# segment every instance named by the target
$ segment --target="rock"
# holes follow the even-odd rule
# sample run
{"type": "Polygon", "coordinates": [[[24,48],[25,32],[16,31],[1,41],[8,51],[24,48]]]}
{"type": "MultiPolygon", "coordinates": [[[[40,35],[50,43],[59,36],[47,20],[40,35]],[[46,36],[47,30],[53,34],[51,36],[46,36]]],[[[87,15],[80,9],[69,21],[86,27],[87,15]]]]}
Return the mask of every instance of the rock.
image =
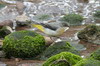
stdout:
{"type": "Polygon", "coordinates": [[[4,20],[6,21],[0,22],[0,27],[6,26],[10,26],[12,29],[13,25],[13,21],[9,20],[4,20]]]}
{"type": "Polygon", "coordinates": [[[23,14],[16,17],[16,21],[17,25],[29,25],[31,23],[29,17],[25,15],[27,14],[24,13],[23,14]]]}
{"type": "Polygon", "coordinates": [[[21,2],[16,2],[16,8],[19,14],[22,15],[25,7],[23,3],[21,2]]]}
{"type": "Polygon", "coordinates": [[[79,61],[83,59],[79,56],[69,52],[62,52],[60,53],[55,55],[51,57],[43,63],[43,66],[73,66],[79,61]]]}
{"type": "Polygon", "coordinates": [[[90,25],[88,26],[82,30],[78,33],[78,38],[81,40],[85,41],[96,44],[100,44],[100,26],[92,25],[90,25]]]}
{"type": "Polygon", "coordinates": [[[89,0],[76,0],[80,3],[89,3],[89,0]]]}
{"type": "Polygon", "coordinates": [[[58,53],[66,51],[64,52],[70,52],[76,54],[80,55],[79,54],[79,52],[67,42],[65,41],[61,41],[59,42],[55,43],[57,42],[55,42],[48,47],[43,53],[44,54],[42,54],[40,59],[43,60],[45,60],[54,55],[58,54],[58,53]]]}
{"type": "Polygon", "coordinates": [[[0,51],[0,58],[4,58],[5,57],[5,53],[2,51],[0,51]]]}
{"type": "Polygon", "coordinates": [[[9,34],[13,32],[11,28],[9,26],[5,26],[1,28],[0,31],[0,38],[3,38],[9,34]]]}
{"type": "Polygon", "coordinates": [[[84,59],[79,61],[79,62],[74,65],[75,66],[100,66],[100,61],[92,59],[93,58],[87,58],[89,59],[84,59]]]}
{"type": "Polygon", "coordinates": [[[0,62],[0,66],[6,66],[8,65],[2,62],[0,62]]]}
{"type": "Polygon", "coordinates": [[[44,36],[46,44],[47,44],[47,46],[53,43],[53,40],[49,37],[44,36]]]}

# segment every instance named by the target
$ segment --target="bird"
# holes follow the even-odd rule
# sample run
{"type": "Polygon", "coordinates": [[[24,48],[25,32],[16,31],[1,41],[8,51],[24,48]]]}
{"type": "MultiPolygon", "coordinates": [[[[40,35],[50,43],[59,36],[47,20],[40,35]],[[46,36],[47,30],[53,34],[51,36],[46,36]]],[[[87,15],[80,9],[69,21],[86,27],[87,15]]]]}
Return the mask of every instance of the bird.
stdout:
{"type": "Polygon", "coordinates": [[[38,29],[47,35],[51,37],[56,37],[62,35],[65,31],[69,29],[69,27],[60,27],[55,29],[54,27],[54,29],[49,25],[41,24],[43,25],[39,24],[32,24],[32,26],[38,29]]]}

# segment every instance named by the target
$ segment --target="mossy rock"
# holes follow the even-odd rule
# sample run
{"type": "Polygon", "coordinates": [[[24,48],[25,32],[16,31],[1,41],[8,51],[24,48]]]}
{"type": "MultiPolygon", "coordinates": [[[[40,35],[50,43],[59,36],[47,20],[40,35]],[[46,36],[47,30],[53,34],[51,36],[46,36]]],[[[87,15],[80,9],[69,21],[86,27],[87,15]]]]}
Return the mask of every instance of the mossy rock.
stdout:
{"type": "Polygon", "coordinates": [[[23,30],[24,31],[19,31],[12,33],[5,37],[4,41],[3,42],[3,47],[2,45],[3,50],[6,54],[7,57],[11,57],[24,58],[34,58],[35,57],[45,50],[46,46],[45,45],[45,40],[43,36],[37,33],[36,32],[23,30]]]}
{"type": "Polygon", "coordinates": [[[84,17],[78,14],[70,14],[66,15],[59,20],[66,24],[72,26],[82,25],[83,18],[84,17]]]}
{"type": "Polygon", "coordinates": [[[99,49],[92,53],[90,57],[94,58],[95,59],[100,61],[100,47],[99,49]]]}
{"type": "Polygon", "coordinates": [[[92,59],[84,59],[82,60],[81,60],[76,64],[73,66],[100,66],[100,61],[92,59]]]}
{"type": "Polygon", "coordinates": [[[70,66],[74,65],[79,61],[83,59],[79,56],[74,54],[73,54],[69,52],[62,52],[58,54],[51,57],[45,62],[44,62],[43,66],[70,66]]]}
{"type": "Polygon", "coordinates": [[[41,60],[45,60],[52,56],[65,51],[68,52],[69,52],[79,55],[79,52],[67,42],[65,41],[62,41],[60,42],[55,43],[50,45],[52,46],[50,46],[45,50],[41,56],[40,60],[41,58],[41,60]]]}
{"type": "Polygon", "coordinates": [[[51,19],[53,17],[51,15],[47,14],[39,14],[33,17],[33,19],[37,21],[47,21],[51,19]]]}
{"type": "Polygon", "coordinates": [[[97,11],[93,14],[94,18],[94,19],[96,23],[100,23],[100,11],[97,11]]]}
{"type": "Polygon", "coordinates": [[[100,44],[100,26],[94,25],[88,25],[87,27],[82,30],[78,33],[78,38],[81,40],[85,41],[96,44],[100,44]]]}
{"type": "Polygon", "coordinates": [[[96,11],[93,16],[99,18],[100,18],[100,11],[96,11]]]}

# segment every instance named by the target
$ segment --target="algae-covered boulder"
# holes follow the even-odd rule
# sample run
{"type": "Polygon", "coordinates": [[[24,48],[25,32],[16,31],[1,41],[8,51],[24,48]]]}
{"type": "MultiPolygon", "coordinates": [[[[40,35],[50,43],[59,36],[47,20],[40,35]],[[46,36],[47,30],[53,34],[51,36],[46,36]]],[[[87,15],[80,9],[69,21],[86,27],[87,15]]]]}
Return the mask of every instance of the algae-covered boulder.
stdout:
{"type": "Polygon", "coordinates": [[[100,61],[96,60],[89,58],[91,59],[85,59],[81,60],[76,64],[73,66],[100,66],[100,61]]]}
{"type": "Polygon", "coordinates": [[[43,66],[70,66],[74,65],[79,61],[83,59],[79,56],[74,54],[73,54],[69,52],[62,52],[58,54],[51,57],[45,62],[44,62],[43,66]]]}
{"type": "Polygon", "coordinates": [[[25,31],[20,31],[12,33],[5,37],[4,41],[3,42],[3,47],[2,45],[3,50],[6,54],[7,57],[11,57],[24,58],[31,58],[32,57],[33,58],[40,54],[40,53],[44,51],[45,47],[45,42],[44,37],[39,34],[36,33],[32,31],[27,31],[23,30],[25,31]]]}
{"type": "Polygon", "coordinates": [[[90,57],[94,58],[95,59],[100,61],[100,47],[99,49],[93,52],[90,57]]]}
{"type": "Polygon", "coordinates": [[[82,30],[78,33],[78,37],[81,41],[82,40],[96,44],[100,44],[100,26],[92,25],[88,25],[87,27],[82,30]]]}
{"type": "Polygon", "coordinates": [[[67,15],[66,15],[60,19],[62,22],[68,25],[72,26],[81,25],[83,20],[83,16],[82,16],[78,14],[69,14],[67,15]]]}
{"type": "Polygon", "coordinates": [[[79,56],[79,52],[67,42],[66,41],[62,41],[60,42],[59,42],[51,44],[51,46],[50,46],[45,50],[41,56],[40,60],[41,58],[41,60],[45,60],[52,56],[65,51],[67,52],[71,52],[75,54],[78,54],[79,56]]]}

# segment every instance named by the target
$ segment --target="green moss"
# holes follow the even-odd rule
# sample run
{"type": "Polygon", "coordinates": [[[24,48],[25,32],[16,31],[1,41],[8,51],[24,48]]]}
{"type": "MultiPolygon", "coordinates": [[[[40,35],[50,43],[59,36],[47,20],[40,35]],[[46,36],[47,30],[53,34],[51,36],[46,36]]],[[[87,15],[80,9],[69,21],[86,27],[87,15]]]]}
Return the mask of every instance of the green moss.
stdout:
{"type": "Polygon", "coordinates": [[[94,17],[100,18],[100,11],[96,11],[94,14],[94,17]]]}
{"type": "Polygon", "coordinates": [[[76,64],[73,66],[100,66],[100,61],[92,59],[84,59],[80,61],[76,64]]]}
{"type": "Polygon", "coordinates": [[[34,16],[33,19],[40,21],[42,21],[51,19],[51,15],[45,14],[41,14],[34,16]]]}
{"type": "Polygon", "coordinates": [[[79,56],[74,54],[73,54],[69,52],[61,52],[61,53],[53,56],[48,59],[43,65],[44,66],[70,66],[71,64],[71,66],[77,63],[79,61],[83,59],[79,56]]]}
{"type": "Polygon", "coordinates": [[[82,40],[93,43],[98,44],[100,44],[99,40],[100,41],[99,35],[100,37],[100,26],[92,25],[88,25],[87,27],[82,30],[78,33],[78,37],[81,41],[82,40]]]}
{"type": "Polygon", "coordinates": [[[100,47],[99,49],[92,53],[90,57],[94,58],[95,59],[100,61],[100,47]]]}
{"type": "Polygon", "coordinates": [[[41,60],[45,60],[52,56],[65,51],[67,52],[71,52],[75,54],[78,54],[79,56],[79,52],[67,42],[65,41],[62,41],[60,42],[55,43],[50,45],[52,46],[50,46],[45,50],[41,56],[40,60],[41,58],[41,60]]]}
{"type": "Polygon", "coordinates": [[[38,55],[42,52],[44,51],[45,47],[45,42],[44,37],[32,31],[27,31],[23,30],[25,31],[19,31],[12,33],[5,37],[4,41],[3,42],[3,47],[2,47],[5,52],[7,57],[14,57],[25,58],[29,58],[33,57],[33,58],[38,55]]]}
{"type": "Polygon", "coordinates": [[[66,24],[70,25],[71,26],[81,25],[83,20],[83,16],[76,14],[67,14],[69,15],[65,15],[62,19],[61,17],[61,21],[62,21],[66,24]]]}

